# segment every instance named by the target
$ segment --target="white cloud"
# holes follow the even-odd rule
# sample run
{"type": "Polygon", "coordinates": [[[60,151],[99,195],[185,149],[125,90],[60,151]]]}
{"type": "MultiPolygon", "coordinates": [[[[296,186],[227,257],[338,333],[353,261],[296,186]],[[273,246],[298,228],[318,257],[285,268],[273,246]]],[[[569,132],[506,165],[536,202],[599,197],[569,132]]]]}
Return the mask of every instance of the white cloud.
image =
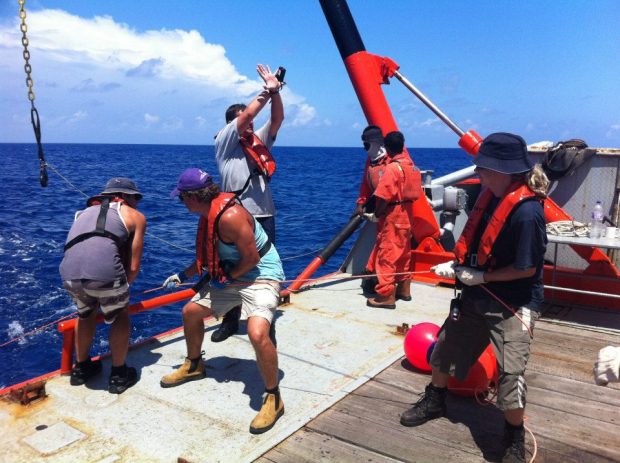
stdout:
{"type": "Polygon", "coordinates": [[[148,126],[149,125],[154,124],[158,122],[160,118],[158,117],[160,116],[149,114],[150,113],[145,113],[144,116],[144,120],[148,126]]]}
{"type": "MultiPolygon", "coordinates": [[[[139,31],[108,16],[83,18],[58,9],[28,12],[28,31],[37,103],[48,102],[45,115],[59,130],[63,123],[78,123],[88,117],[102,126],[136,128],[145,122],[152,131],[156,125],[170,132],[183,128],[183,121],[197,121],[192,126],[194,137],[203,137],[205,131],[215,131],[218,127],[208,127],[214,121],[221,121],[224,109],[233,102],[248,102],[262,87],[262,82],[256,73],[249,77],[240,73],[226,55],[223,45],[210,43],[196,30],[159,30],[139,31]],[[105,95],[95,107],[93,94],[105,95]]],[[[9,95],[13,100],[21,89],[24,96],[21,33],[15,21],[13,24],[0,24],[0,61],[7,86],[0,90],[0,96],[9,95]]],[[[287,86],[283,94],[287,120],[293,126],[316,124],[316,109],[287,86]]],[[[69,138],[76,133],[74,127],[69,131],[56,130],[50,138],[69,138]]],[[[95,139],[103,135],[100,130],[92,133],[95,139]]],[[[84,130],[80,136],[88,136],[84,130]]]]}
{"type": "Polygon", "coordinates": [[[316,114],[315,108],[305,103],[297,105],[291,125],[294,126],[302,126],[306,125],[311,122],[315,118],[316,114]]]}
{"type": "Polygon", "coordinates": [[[606,133],[606,137],[608,138],[612,138],[617,137],[620,133],[620,124],[612,124],[609,128],[609,129],[606,133]]]}
{"type": "Polygon", "coordinates": [[[438,118],[429,118],[421,122],[416,122],[415,125],[417,127],[429,127],[437,125],[440,121],[438,118]]]}
{"type": "Polygon", "coordinates": [[[85,111],[80,110],[74,113],[68,118],[67,123],[72,124],[74,124],[88,117],[88,113],[85,111]]]}

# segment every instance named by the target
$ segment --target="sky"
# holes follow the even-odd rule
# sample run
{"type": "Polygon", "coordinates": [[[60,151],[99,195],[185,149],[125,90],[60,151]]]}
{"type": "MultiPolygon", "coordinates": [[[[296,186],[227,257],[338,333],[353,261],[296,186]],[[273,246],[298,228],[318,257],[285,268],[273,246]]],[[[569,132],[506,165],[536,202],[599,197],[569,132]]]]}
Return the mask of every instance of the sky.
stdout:
{"type": "MultiPolygon", "coordinates": [[[[287,68],[286,85],[283,95],[286,118],[277,141],[282,146],[359,146],[361,131],[367,123],[317,0],[225,0],[145,1],[27,0],[25,5],[36,106],[40,114],[44,143],[141,143],[209,145],[224,122],[224,111],[231,103],[250,102],[262,86],[255,67],[260,63],[287,68]]],[[[472,129],[484,136],[501,130],[521,134],[528,143],[582,138],[593,147],[620,147],[620,3],[616,0],[471,0],[466,2],[454,0],[348,0],[367,52],[394,59],[400,66],[400,72],[464,131],[472,129]]],[[[34,142],[25,79],[17,0],[0,0],[0,142],[34,142]]],[[[382,88],[409,147],[457,147],[458,137],[395,78],[382,88]]]]}

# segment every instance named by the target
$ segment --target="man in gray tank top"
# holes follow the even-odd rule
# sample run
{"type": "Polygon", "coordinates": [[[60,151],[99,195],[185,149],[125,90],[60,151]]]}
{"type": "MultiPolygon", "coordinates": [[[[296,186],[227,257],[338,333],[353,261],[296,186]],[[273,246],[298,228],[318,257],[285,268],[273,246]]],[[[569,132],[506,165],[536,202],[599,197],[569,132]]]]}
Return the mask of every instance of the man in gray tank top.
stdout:
{"type": "Polygon", "coordinates": [[[111,324],[109,338],[112,360],[112,366],[108,389],[110,393],[120,394],[137,382],[136,368],[126,367],[125,360],[129,344],[130,322],[128,313],[129,295],[129,284],[135,279],[139,271],[147,220],[136,208],[142,196],[134,182],[126,178],[118,177],[110,180],[101,194],[89,199],[85,210],[77,212],[66,241],[64,257],[60,265],[60,273],[65,287],[77,307],[78,319],[76,330],[76,354],[77,362],[71,373],[71,385],[81,385],[102,370],[101,360],[92,361],[89,354],[96,328],[97,308],[101,310],[106,324],[111,324]]]}

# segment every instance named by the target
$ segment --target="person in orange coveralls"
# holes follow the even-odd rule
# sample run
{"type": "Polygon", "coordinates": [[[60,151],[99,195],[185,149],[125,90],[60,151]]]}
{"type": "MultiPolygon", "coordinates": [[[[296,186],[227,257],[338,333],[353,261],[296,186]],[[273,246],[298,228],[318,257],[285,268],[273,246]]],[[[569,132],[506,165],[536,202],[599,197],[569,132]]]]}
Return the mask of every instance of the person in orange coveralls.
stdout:
{"type": "MultiPolygon", "coordinates": [[[[364,130],[361,137],[363,143],[364,149],[367,153],[367,159],[356,205],[355,214],[362,216],[368,220],[373,221],[377,221],[373,213],[375,208],[373,193],[378,184],[388,159],[387,153],[384,146],[384,137],[381,128],[375,125],[369,125],[364,130]]],[[[374,294],[374,289],[377,282],[377,278],[373,276],[362,279],[361,286],[365,294],[374,294]]],[[[376,246],[374,246],[370,255],[364,271],[364,275],[375,275],[375,270],[376,246]]]]}
{"type": "Polygon", "coordinates": [[[378,228],[376,248],[375,270],[379,279],[375,289],[377,296],[366,301],[368,306],[395,310],[397,297],[407,290],[411,275],[404,274],[410,270],[410,258],[413,216],[412,202],[420,195],[420,177],[415,175],[413,162],[408,154],[404,152],[404,137],[401,132],[393,131],[386,135],[384,143],[389,159],[373,195],[375,199],[375,215],[378,219],[378,228]]]}

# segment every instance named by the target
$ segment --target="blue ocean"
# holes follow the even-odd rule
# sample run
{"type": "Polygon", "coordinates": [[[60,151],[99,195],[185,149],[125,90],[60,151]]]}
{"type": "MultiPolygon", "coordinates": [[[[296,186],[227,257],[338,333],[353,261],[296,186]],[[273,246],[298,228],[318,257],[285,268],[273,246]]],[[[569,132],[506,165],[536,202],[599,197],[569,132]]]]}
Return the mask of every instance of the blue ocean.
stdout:
{"type": "MultiPolygon", "coordinates": [[[[131,288],[133,302],[156,296],[162,292],[142,293],[160,286],[167,276],[182,269],[192,261],[195,230],[197,217],[189,214],[180,202],[169,197],[179,175],[186,167],[200,167],[217,176],[213,146],[70,144],[44,144],[45,158],[50,165],[48,188],[40,187],[36,144],[0,144],[0,152],[5,163],[0,171],[0,181],[6,196],[0,206],[0,269],[3,279],[0,294],[0,389],[59,368],[62,340],[55,323],[45,329],[24,337],[26,333],[73,313],[72,302],[63,289],[58,272],[66,236],[76,210],[84,208],[86,197],[99,193],[109,178],[122,175],[134,179],[144,196],[138,207],[147,216],[148,228],[140,275],[131,288]]],[[[279,166],[272,183],[277,212],[277,248],[282,258],[287,279],[294,279],[348,221],[355,205],[365,160],[365,152],[360,148],[298,147],[276,147],[272,150],[279,166]]],[[[131,341],[136,342],[181,325],[180,303],[133,316],[131,341]]],[[[460,149],[409,149],[416,164],[423,170],[433,170],[436,177],[470,165],[470,158],[460,149]]],[[[321,275],[338,270],[355,238],[355,234],[315,275],[321,275]]],[[[94,356],[108,351],[107,326],[99,326],[91,352],[94,356]]]]}

